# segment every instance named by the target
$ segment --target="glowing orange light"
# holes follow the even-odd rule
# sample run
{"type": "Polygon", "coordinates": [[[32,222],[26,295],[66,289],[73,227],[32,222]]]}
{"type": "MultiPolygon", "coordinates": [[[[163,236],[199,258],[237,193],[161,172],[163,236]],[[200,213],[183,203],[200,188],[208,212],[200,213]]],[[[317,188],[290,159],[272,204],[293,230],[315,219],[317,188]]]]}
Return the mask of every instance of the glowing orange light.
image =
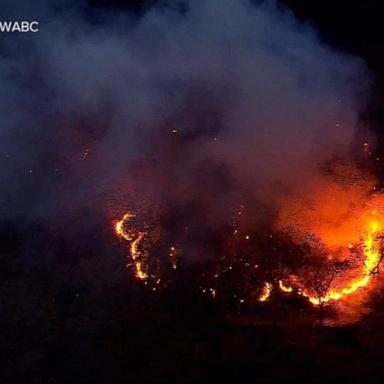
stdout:
{"type": "Polygon", "coordinates": [[[258,301],[263,302],[267,301],[271,293],[273,287],[271,283],[266,282],[262,290],[262,292],[258,299],[258,301]]]}
{"type": "Polygon", "coordinates": [[[129,232],[126,231],[124,227],[125,223],[129,221],[136,216],[131,212],[127,212],[123,217],[123,218],[115,223],[115,231],[118,236],[123,238],[128,241],[131,241],[132,239],[129,233],[129,232]]]}
{"type": "Polygon", "coordinates": [[[139,247],[145,235],[145,232],[138,232],[135,237],[136,231],[131,230],[127,230],[125,227],[130,220],[135,217],[135,213],[129,212],[123,216],[123,218],[115,223],[115,229],[117,236],[121,237],[130,242],[130,254],[134,263],[135,267],[135,273],[138,278],[143,280],[147,278],[148,274],[144,270],[143,264],[140,260],[141,253],[139,247]]]}
{"type": "Polygon", "coordinates": [[[281,280],[279,280],[279,288],[284,292],[285,292],[289,293],[293,291],[293,288],[289,286],[284,285],[283,281],[281,280]]]}
{"type": "Polygon", "coordinates": [[[369,226],[370,227],[366,236],[363,242],[364,246],[364,255],[365,257],[363,269],[360,277],[348,282],[342,289],[332,289],[322,297],[318,297],[310,294],[308,291],[304,290],[299,294],[307,298],[312,304],[317,305],[328,302],[332,300],[339,300],[344,297],[355,292],[359,289],[367,286],[372,277],[372,273],[377,267],[380,261],[380,250],[375,241],[375,237],[380,229],[379,223],[376,221],[372,221],[369,226]]]}

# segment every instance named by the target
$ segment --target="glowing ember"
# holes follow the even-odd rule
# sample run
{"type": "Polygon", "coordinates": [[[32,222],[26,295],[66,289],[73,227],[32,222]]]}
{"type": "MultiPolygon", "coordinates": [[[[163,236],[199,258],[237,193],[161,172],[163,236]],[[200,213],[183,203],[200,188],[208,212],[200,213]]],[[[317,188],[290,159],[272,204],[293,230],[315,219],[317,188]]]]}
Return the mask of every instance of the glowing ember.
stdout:
{"type": "Polygon", "coordinates": [[[175,246],[171,246],[169,255],[171,259],[173,269],[177,269],[177,261],[176,263],[178,253],[175,246]]]}

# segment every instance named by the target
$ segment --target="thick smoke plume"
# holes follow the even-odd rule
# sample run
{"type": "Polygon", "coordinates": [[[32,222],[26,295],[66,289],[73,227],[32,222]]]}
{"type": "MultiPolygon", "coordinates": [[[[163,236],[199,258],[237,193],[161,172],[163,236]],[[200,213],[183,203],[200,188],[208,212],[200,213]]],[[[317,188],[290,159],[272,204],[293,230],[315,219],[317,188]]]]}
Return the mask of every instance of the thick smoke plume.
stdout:
{"type": "Polygon", "coordinates": [[[170,1],[149,9],[140,17],[120,11],[104,13],[88,9],[86,4],[65,6],[60,2],[39,2],[31,7],[10,6],[5,10],[12,19],[25,17],[40,18],[40,33],[19,36],[12,34],[2,37],[0,69],[2,122],[0,147],[2,183],[0,189],[2,218],[72,222],[71,228],[84,228],[90,224],[75,212],[88,209],[101,217],[112,206],[112,214],[120,214],[118,207],[136,203],[139,198],[162,212],[175,212],[175,222],[202,229],[215,229],[226,223],[240,204],[247,204],[254,224],[268,217],[275,195],[300,188],[317,175],[324,163],[335,157],[348,157],[356,136],[360,112],[368,89],[369,77],[363,61],[326,46],[310,26],[298,22],[291,12],[272,2],[259,2],[227,0],[198,0],[179,3],[170,1]]]}

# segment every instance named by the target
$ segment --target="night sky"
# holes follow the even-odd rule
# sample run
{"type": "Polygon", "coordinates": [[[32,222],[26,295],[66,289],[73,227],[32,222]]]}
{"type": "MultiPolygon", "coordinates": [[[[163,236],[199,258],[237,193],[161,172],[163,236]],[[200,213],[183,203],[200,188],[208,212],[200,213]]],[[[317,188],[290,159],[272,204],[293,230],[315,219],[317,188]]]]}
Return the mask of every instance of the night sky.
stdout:
{"type": "MultiPolygon", "coordinates": [[[[344,223],[329,220],[329,212],[346,222],[345,213],[360,214],[363,206],[384,208],[381,202],[384,174],[384,58],[383,17],[379,1],[306,0],[88,0],[21,1],[0,0],[0,22],[39,21],[39,32],[0,32],[0,382],[199,382],[227,380],[265,382],[288,381],[358,383],[381,382],[384,337],[383,284],[379,269],[383,253],[382,230],[372,230],[379,258],[370,277],[376,286],[346,304],[312,305],[305,286],[322,290],[332,268],[317,261],[331,259],[317,225],[323,219],[332,229],[327,241],[344,223]],[[292,219],[298,198],[310,207],[305,215],[292,219]],[[288,296],[277,290],[282,281],[291,285],[288,296]],[[324,194],[337,201],[329,210],[324,194]],[[321,218],[315,211],[323,209],[328,211],[321,218]],[[312,282],[322,276],[321,288],[312,282]]],[[[338,272],[364,264],[364,247],[351,234],[347,250],[332,250],[338,272]],[[357,257],[353,262],[345,259],[346,251],[357,257]]]]}

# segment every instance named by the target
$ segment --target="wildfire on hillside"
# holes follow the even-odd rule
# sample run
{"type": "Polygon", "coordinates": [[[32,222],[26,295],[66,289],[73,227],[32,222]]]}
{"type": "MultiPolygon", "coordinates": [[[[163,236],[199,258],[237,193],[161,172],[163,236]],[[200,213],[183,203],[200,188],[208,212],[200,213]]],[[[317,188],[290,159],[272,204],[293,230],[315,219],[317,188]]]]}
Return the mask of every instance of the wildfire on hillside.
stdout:
{"type": "MultiPolygon", "coordinates": [[[[227,279],[228,273],[236,269],[241,276],[240,288],[233,292],[233,297],[243,304],[246,300],[262,303],[268,302],[277,291],[282,295],[299,295],[315,306],[350,300],[372,290],[383,255],[382,244],[384,229],[384,195],[377,190],[375,179],[349,163],[336,162],[327,172],[297,193],[282,195],[278,198],[275,218],[268,234],[242,226],[241,221],[247,214],[247,207],[243,204],[234,212],[232,221],[220,236],[222,254],[216,254],[214,261],[202,276],[201,291],[211,295],[213,299],[221,294],[219,281],[227,279]],[[282,237],[288,239],[287,244],[276,246],[282,237]],[[263,236],[269,240],[261,243],[263,236]]],[[[164,278],[164,268],[168,269],[167,278],[172,278],[169,269],[177,270],[178,262],[184,257],[182,247],[174,242],[166,244],[153,224],[145,222],[138,223],[139,212],[128,211],[114,223],[116,235],[127,243],[130,263],[133,267],[136,278],[145,281],[146,285],[157,284],[164,278]],[[168,263],[161,263],[160,249],[167,249],[168,263]]],[[[188,226],[184,232],[188,238],[188,226]]],[[[160,228],[164,234],[167,228],[160,228]]]]}

